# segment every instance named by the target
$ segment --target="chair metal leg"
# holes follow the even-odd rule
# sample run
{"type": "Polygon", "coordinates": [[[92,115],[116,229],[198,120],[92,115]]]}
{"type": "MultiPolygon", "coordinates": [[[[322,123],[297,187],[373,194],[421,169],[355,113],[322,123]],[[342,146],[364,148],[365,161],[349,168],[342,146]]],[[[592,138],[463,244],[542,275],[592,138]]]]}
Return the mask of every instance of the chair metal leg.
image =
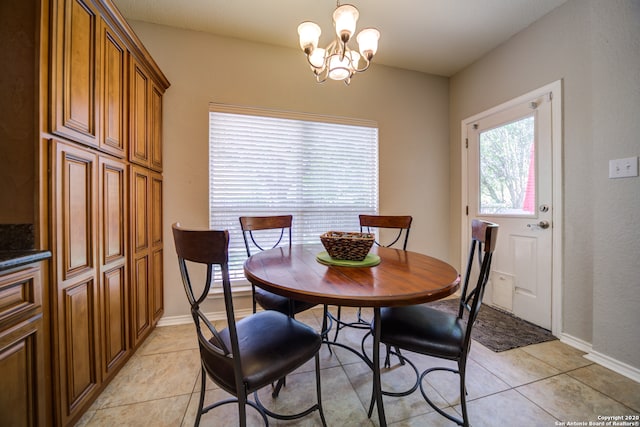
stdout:
{"type": "Polygon", "coordinates": [[[468,427],[468,420],[466,417],[466,392],[463,377],[460,371],[455,369],[444,367],[436,367],[425,370],[420,376],[419,381],[419,385],[422,396],[429,405],[441,415],[459,425],[468,427]],[[463,416],[466,419],[460,419],[445,412],[434,403],[431,400],[426,393],[423,386],[423,378],[429,373],[434,371],[446,371],[451,372],[460,376],[460,388],[462,393],[460,398],[463,412],[463,416]]]}
{"type": "Polygon", "coordinates": [[[322,426],[325,427],[327,426],[323,410],[321,394],[321,387],[320,368],[320,364],[319,353],[316,353],[315,359],[316,377],[317,404],[319,413],[321,418],[322,426]]]}
{"type": "Polygon", "coordinates": [[[238,403],[239,423],[240,427],[246,427],[247,422],[246,417],[246,407],[247,399],[245,391],[243,390],[243,391],[238,393],[238,403]]]}
{"type": "Polygon", "coordinates": [[[336,328],[335,334],[333,340],[335,343],[337,340],[338,334],[341,328],[341,306],[337,306],[336,328]]]}
{"type": "Polygon", "coordinates": [[[381,328],[380,311],[380,307],[374,307],[374,330],[373,334],[374,338],[373,347],[373,364],[374,376],[373,387],[377,408],[380,427],[386,427],[386,420],[383,403],[383,398],[380,374],[380,353],[379,349],[380,345],[380,332],[381,328]]]}
{"type": "Polygon", "coordinates": [[[279,379],[274,388],[272,395],[273,398],[277,398],[279,395],[279,393],[283,386],[286,386],[286,377],[282,377],[284,378],[279,379]]]}
{"type": "Polygon", "coordinates": [[[466,370],[466,361],[463,359],[459,361],[460,390],[460,397],[461,405],[463,420],[463,426],[468,427],[469,423],[467,411],[467,407],[466,396],[467,395],[466,388],[465,374],[466,370]]]}
{"type": "Polygon", "coordinates": [[[264,406],[261,402],[257,391],[254,392],[254,399],[255,403],[247,400],[246,403],[251,406],[256,408],[263,417],[266,426],[269,426],[267,416],[279,420],[292,420],[299,419],[308,415],[317,410],[319,411],[323,426],[326,427],[326,422],[322,406],[321,394],[320,369],[320,363],[319,352],[315,354],[316,372],[316,382],[317,402],[308,408],[298,413],[285,415],[286,414],[275,413],[264,406]]]}
{"type": "Polygon", "coordinates": [[[331,356],[333,353],[332,348],[329,344],[329,340],[328,336],[331,329],[333,325],[333,320],[329,313],[327,304],[324,304],[323,309],[323,318],[321,330],[321,336],[323,341],[327,343],[327,347],[331,356]]]}
{"type": "MultiPolygon", "coordinates": [[[[390,361],[391,347],[390,345],[386,345],[386,355],[384,365],[385,368],[390,368],[391,366],[390,361]]],[[[404,361],[407,360],[403,357],[399,347],[395,346],[394,345],[395,353],[398,358],[400,365],[404,366],[406,362],[404,361]]]]}
{"type": "Polygon", "coordinates": [[[205,397],[206,381],[207,375],[204,367],[201,367],[201,381],[200,394],[197,414],[195,422],[195,427],[199,427],[201,417],[203,412],[204,399],[205,397]]]}
{"type": "Polygon", "coordinates": [[[386,347],[386,355],[384,363],[384,367],[386,368],[390,368],[390,358],[391,346],[387,344],[386,347]]]}
{"type": "Polygon", "coordinates": [[[252,305],[253,313],[255,314],[257,310],[257,305],[255,295],[255,286],[252,282],[251,287],[252,285],[252,305]]]}

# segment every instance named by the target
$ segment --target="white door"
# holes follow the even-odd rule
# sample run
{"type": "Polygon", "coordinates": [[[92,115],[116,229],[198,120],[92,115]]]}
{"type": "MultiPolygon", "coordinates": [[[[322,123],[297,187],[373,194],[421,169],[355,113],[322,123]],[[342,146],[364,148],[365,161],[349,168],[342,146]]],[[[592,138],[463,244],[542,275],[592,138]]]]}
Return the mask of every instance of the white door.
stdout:
{"type": "Polygon", "coordinates": [[[492,271],[485,295],[485,302],[508,311],[521,318],[547,329],[551,329],[552,273],[553,246],[552,221],[552,134],[551,93],[544,93],[532,98],[524,99],[467,122],[466,126],[467,144],[467,158],[468,224],[474,218],[484,219],[499,224],[498,240],[492,263],[492,271]]]}

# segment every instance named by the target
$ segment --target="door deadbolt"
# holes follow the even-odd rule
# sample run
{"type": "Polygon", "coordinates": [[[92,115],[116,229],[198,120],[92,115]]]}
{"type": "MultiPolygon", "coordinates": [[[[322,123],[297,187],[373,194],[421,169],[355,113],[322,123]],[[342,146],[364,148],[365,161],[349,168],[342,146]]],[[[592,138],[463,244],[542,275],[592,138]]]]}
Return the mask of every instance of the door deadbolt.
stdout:
{"type": "Polygon", "coordinates": [[[539,211],[545,213],[543,212],[548,212],[549,210],[549,206],[545,204],[542,204],[541,206],[540,204],[539,211]]]}

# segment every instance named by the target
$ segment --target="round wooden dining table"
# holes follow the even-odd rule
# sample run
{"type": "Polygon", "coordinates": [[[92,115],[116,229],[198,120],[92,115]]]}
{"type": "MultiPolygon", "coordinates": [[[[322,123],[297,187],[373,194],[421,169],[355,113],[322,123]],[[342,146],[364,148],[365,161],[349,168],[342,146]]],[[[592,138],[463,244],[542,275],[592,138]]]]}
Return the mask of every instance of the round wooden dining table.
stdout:
{"type": "MultiPolygon", "coordinates": [[[[247,279],[253,284],[271,292],[294,299],[319,304],[358,307],[370,307],[374,308],[373,347],[373,365],[379,364],[380,322],[380,307],[398,306],[419,304],[444,298],[452,294],[459,288],[460,278],[455,268],[443,261],[420,253],[381,247],[373,247],[370,253],[379,256],[381,263],[370,267],[362,267],[327,265],[318,261],[317,255],[325,249],[320,245],[293,245],[278,247],[256,253],[247,259],[244,264],[244,272],[247,279]]],[[[380,381],[379,370],[374,370],[373,393],[375,397],[380,426],[386,426],[380,381]]]]}

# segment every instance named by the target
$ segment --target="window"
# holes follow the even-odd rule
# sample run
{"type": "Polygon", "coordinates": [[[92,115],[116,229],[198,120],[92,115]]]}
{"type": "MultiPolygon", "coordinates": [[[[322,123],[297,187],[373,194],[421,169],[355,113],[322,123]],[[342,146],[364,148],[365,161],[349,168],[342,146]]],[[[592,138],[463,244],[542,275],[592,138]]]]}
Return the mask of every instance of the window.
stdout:
{"type": "Polygon", "coordinates": [[[486,215],[497,214],[520,215],[532,215],[535,211],[535,127],[534,114],[481,132],[479,137],[480,163],[480,199],[479,214],[486,215]]]}
{"type": "Polygon", "coordinates": [[[244,216],[293,214],[293,243],[320,243],[319,235],[330,230],[355,231],[359,229],[358,214],[376,214],[378,210],[378,131],[375,122],[212,104],[210,110],[209,155],[210,175],[210,228],[228,229],[230,233],[229,260],[232,280],[244,280],[243,265],[246,255],[238,217],[244,216]]]}

